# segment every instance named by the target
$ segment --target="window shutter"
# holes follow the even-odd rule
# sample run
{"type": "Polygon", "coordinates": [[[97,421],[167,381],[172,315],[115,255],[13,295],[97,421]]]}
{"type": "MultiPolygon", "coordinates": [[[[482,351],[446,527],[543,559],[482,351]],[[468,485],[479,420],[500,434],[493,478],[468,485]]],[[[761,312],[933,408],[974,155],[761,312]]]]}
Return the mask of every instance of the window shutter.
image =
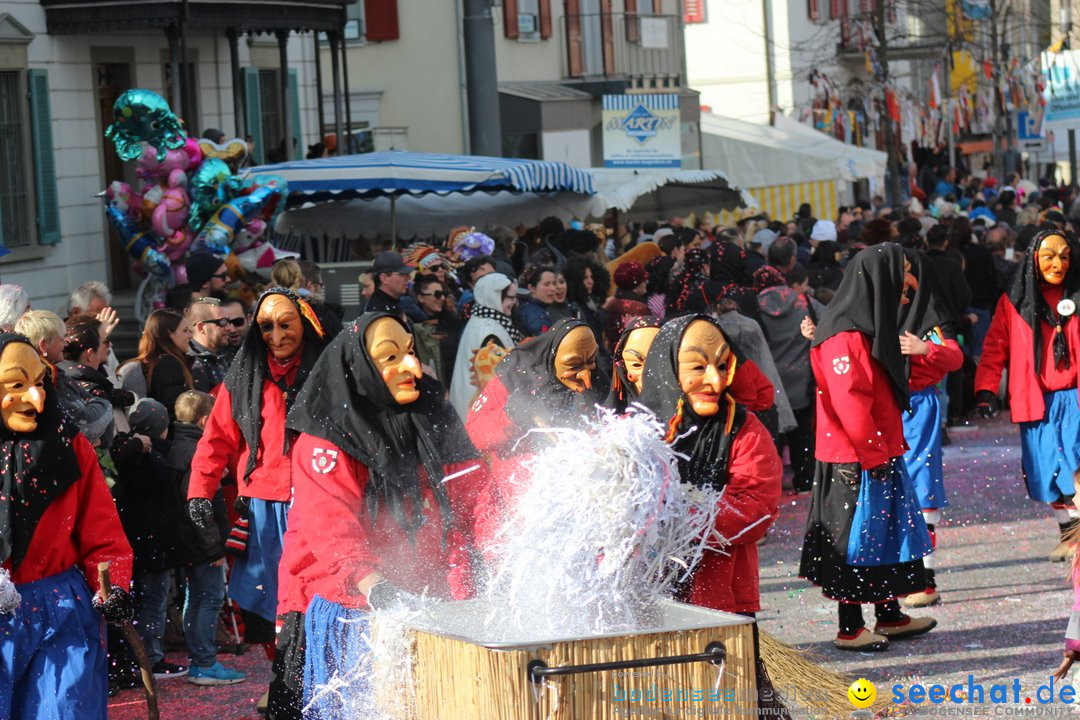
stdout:
{"type": "Polygon", "coordinates": [[[820,19],[819,12],[819,0],[808,0],[808,18],[812,21],[817,21],[820,19]]]}
{"type": "Polygon", "coordinates": [[[515,39],[519,37],[519,15],[518,11],[517,0],[503,0],[504,35],[507,39],[515,39]]]}
{"type": "Polygon", "coordinates": [[[684,0],[684,22],[689,24],[692,23],[702,23],[706,22],[706,0],[684,0]]]}
{"type": "Polygon", "coordinates": [[[652,0],[652,10],[654,15],[659,15],[663,14],[663,0],[652,0]]]}
{"type": "Polygon", "coordinates": [[[570,77],[580,77],[584,71],[584,59],[580,7],[580,0],[565,0],[565,16],[567,40],[568,66],[568,73],[570,77]]]}
{"type": "Polygon", "coordinates": [[[245,103],[245,113],[246,131],[253,139],[255,160],[259,165],[265,162],[262,132],[262,117],[259,72],[259,68],[243,68],[243,79],[245,103]]]}
{"type": "Polygon", "coordinates": [[[289,68],[289,75],[290,110],[293,135],[297,143],[297,152],[302,152],[305,147],[303,136],[301,123],[300,100],[298,77],[298,70],[294,68],[289,68]]]}
{"type": "Polygon", "coordinates": [[[552,25],[551,0],[538,0],[540,32],[541,39],[548,39],[552,37],[552,25]]]}
{"type": "Polygon", "coordinates": [[[61,239],[59,204],[50,107],[48,75],[46,70],[31,69],[27,71],[30,96],[31,125],[33,142],[34,170],[37,211],[38,240],[41,245],[52,245],[59,243],[61,239]]]}
{"type": "Polygon", "coordinates": [[[638,16],[637,0],[624,0],[625,20],[625,30],[627,42],[636,43],[640,42],[640,20],[638,16]]]}
{"type": "Polygon", "coordinates": [[[844,0],[829,0],[829,19],[833,20],[841,18],[841,2],[844,0]]]}
{"type": "Polygon", "coordinates": [[[603,52],[603,63],[605,75],[613,75],[615,72],[615,58],[614,35],[612,8],[612,0],[601,0],[601,28],[603,52]]]}
{"type": "Polygon", "coordinates": [[[377,42],[397,39],[400,37],[398,19],[397,0],[363,0],[365,11],[365,36],[368,41],[377,42]]]}

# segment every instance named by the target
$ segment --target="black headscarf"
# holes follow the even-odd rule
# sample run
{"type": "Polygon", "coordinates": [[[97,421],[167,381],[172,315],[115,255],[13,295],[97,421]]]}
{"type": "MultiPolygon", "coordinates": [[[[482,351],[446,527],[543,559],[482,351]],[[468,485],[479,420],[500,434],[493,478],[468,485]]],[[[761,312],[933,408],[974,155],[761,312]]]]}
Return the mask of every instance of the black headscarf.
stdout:
{"type": "MultiPolygon", "coordinates": [[[[231,397],[232,414],[249,449],[249,455],[242,479],[245,483],[255,468],[262,427],[262,397],[264,381],[272,378],[268,364],[270,351],[263,339],[257,318],[262,303],[271,295],[282,295],[293,302],[303,325],[303,340],[300,363],[292,385],[282,387],[287,413],[295,400],[324,346],[323,331],[311,307],[290,290],[276,287],[267,290],[260,296],[252,312],[252,320],[246,336],[225,377],[224,384],[231,397]]],[[[286,433],[281,454],[287,454],[291,444],[286,433]]]]}
{"type": "Polygon", "coordinates": [[[939,328],[946,338],[954,339],[956,335],[956,320],[945,304],[943,293],[936,269],[923,252],[909,248],[904,248],[905,256],[911,264],[911,271],[918,283],[918,288],[914,295],[910,295],[910,302],[900,308],[901,317],[899,333],[910,332],[921,339],[934,328],[939,328]]]}
{"type": "Polygon", "coordinates": [[[904,275],[904,250],[896,243],[883,243],[863,250],[854,256],[846,269],[841,283],[818,323],[812,347],[820,345],[830,338],[843,332],[856,331],[868,336],[871,342],[871,354],[886,370],[900,409],[908,410],[908,377],[907,362],[900,352],[899,338],[901,314],[900,299],[904,275]]]}
{"type": "Polygon", "coordinates": [[[410,331],[400,317],[386,313],[367,313],[346,327],[327,347],[311,371],[309,380],[288,417],[287,428],[326,440],[369,469],[369,480],[363,496],[374,525],[381,501],[394,519],[412,537],[423,522],[422,491],[418,467],[423,465],[447,530],[452,522],[452,508],[443,482],[444,466],[480,457],[455,410],[445,399],[440,383],[425,375],[416,383],[421,397],[406,405],[397,404],[374,364],[365,346],[364,333],[370,325],[381,318],[391,318],[410,331]]]}
{"type": "Polygon", "coordinates": [[[496,374],[507,391],[508,397],[506,413],[521,430],[533,429],[539,422],[548,427],[560,427],[572,422],[578,417],[591,414],[593,406],[604,402],[604,391],[608,386],[606,375],[598,367],[593,373],[591,389],[579,394],[562,384],[556,376],[555,359],[558,346],[571,331],[579,327],[589,328],[588,324],[580,320],[567,318],[555,323],[550,330],[515,347],[496,367],[496,374]]]}
{"type": "MultiPolygon", "coordinates": [[[[66,421],[60,408],[48,370],[44,377],[45,390],[44,411],[38,416],[36,429],[29,433],[16,433],[0,423],[0,492],[3,499],[0,503],[0,562],[11,559],[13,568],[17,569],[25,557],[38,523],[50,504],[79,480],[82,472],[72,442],[78,431],[75,425],[66,421]]],[[[0,336],[0,355],[11,343],[24,343],[33,350],[33,345],[24,335],[3,332],[0,336]]]]}
{"type": "Polygon", "coordinates": [[[670,317],[681,313],[698,311],[708,306],[710,298],[706,298],[704,270],[709,260],[705,250],[696,249],[686,252],[683,269],[673,281],[666,298],[666,312],[670,317]]]}
{"type": "MultiPolygon", "coordinates": [[[[1045,229],[1036,234],[1031,240],[1025,252],[1019,271],[1015,275],[1009,293],[1009,300],[1020,316],[1032,329],[1034,366],[1037,372],[1042,368],[1042,324],[1040,320],[1047,322],[1051,327],[1064,326],[1067,319],[1060,316],[1055,308],[1051,308],[1043,296],[1041,289],[1044,282],[1038,266],[1038,250],[1044,239],[1054,235],[1065,237],[1070,247],[1072,263],[1065,279],[1062,298],[1071,298],[1075,302],[1080,302],[1077,296],[1080,289],[1080,275],[1073,263],[1080,262],[1080,251],[1074,241],[1064,231],[1045,229]]],[[[1053,344],[1056,366],[1069,367],[1068,336],[1064,331],[1055,333],[1053,344]]]]}
{"type": "Polygon", "coordinates": [[[836,241],[821,241],[817,245],[810,259],[809,270],[811,286],[815,288],[823,287],[832,290],[837,289],[842,281],[844,271],[836,257],[837,253],[842,253],[842,247],[836,241]]]}
{"type": "Polygon", "coordinates": [[[692,322],[703,319],[724,334],[716,319],[703,315],[686,315],[665,323],[653,343],[645,365],[642,392],[637,401],[652,411],[667,428],[668,440],[676,451],[685,456],[678,461],[681,480],[699,487],[707,487],[719,490],[726,485],[728,478],[728,465],[731,443],[745,419],[745,409],[735,404],[726,392],[721,395],[720,411],[712,417],[700,417],[695,413],[686,399],[679,381],[678,351],[684,334],[692,322]]]}
{"type": "Polygon", "coordinates": [[[638,395],[636,387],[627,377],[625,364],[622,357],[622,352],[631,333],[635,330],[646,328],[660,328],[660,321],[652,315],[636,317],[631,319],[622,333],[614,348],[613,355],[613,369],[611,387],[606,403],[607,407],[613,408],[620,413],[624,413],[628,405],[636,400],[638,395]]]}

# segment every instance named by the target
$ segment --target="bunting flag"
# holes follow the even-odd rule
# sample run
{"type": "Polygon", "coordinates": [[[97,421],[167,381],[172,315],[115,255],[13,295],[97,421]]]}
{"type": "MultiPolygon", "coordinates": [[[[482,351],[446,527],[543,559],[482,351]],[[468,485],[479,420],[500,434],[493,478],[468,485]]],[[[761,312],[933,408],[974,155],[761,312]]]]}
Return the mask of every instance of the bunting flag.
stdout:
{"type": "Polygon", "coordinates": [[[930,108],[937,109],[941,104],[941,90],[939,80],[939,64],[935,64],[931,76],[931,82],[929,104],[930,108]]]}
{"type": "Polygon", "coordinates": [[[984,76],[988,79],[992,79],[993,75],[993,63],[989,60],[984,60],[982,64],[984,76]]]}
{"type": "Polygon", "coordinates": [[[895,92],[887,87],[885,91],[886,104],[889,117],[896,123],[900,123],[900,109],[895,92]]]}

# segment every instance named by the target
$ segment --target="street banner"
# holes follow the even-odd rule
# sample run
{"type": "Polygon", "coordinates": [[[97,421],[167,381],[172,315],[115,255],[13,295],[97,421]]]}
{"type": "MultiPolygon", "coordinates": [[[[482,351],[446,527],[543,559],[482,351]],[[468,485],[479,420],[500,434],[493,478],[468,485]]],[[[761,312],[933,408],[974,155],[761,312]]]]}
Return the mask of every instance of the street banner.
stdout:
{"type": "Polygon", "coordinates": [[[603,95],[602,116],[604,163],[605,167],[637,168],[681,168],[680,114],[677,94],[627,94],[623,95],[603,95]]]}
{"type": "Polygon", "coordinates": [[[1045,119],[1049,122],[1080,119],[1080,51],[1071,50],[1058,53],[1044,55],[1043,73],[1046,78],[1046,86],[1044,90],[1044,97],[1047,103],[1045,119]]]}

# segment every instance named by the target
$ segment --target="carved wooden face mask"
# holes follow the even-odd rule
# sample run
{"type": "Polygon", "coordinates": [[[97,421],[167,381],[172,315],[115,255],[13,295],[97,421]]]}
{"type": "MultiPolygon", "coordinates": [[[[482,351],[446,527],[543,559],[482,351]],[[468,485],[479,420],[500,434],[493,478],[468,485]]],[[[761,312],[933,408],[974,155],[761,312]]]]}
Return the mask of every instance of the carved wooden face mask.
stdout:
{"type": "Polygon", "coordinates": [[[678,350],[678,375],[680,386],[694,412],[701,417],[709,417],[719,413],[721,397],[729,382],[730,364],[733,360],[729,344],[719,328],[705,320],[696,320],[687,327],[678,350]]]}
{"type": "Polygon", "coordinates": [[[281,361],[287,360],[295,355],[300,349],[303,339],[303,321],[293,302],[285,296],[276,294],[268,296],[260,305],[256,319],[264,341],[269,348],[274,358],[281,361]]]}
{"type": "Polygon", "coordinates": [[[401,405],[415,402],[421,395],[416,383],[422,375],[420,363],[414,352],[414,341],[412,336],[395,318],[385,317],[374,321],[364,332],[365,350],[394,400],[401,405]]]}
{"type": "Polygon", "coordinates": [[[556,350],[554,363],[556,376],[563,385],[576,392],[583,392],[592,387],[592,375],[596,368],[596,360],[599,347],[590,328],[583,326],[579,326],[570,331],[559,344],[556,350]]]}
{"type": "Polygon", "coordinates": [[[633,384],[639,394],[642,389],[643,373],[646,359],[652,344],[659,332],[659,328],[651,327],[637,328],[629,333],[621,353],[621,358],[624,364],[626,376],[629,382],[633,384]]]}
{"type": "Polygon", "coordinates": [[[1070,267],[1070,250],[1067,240],[1061,235],[1050,235],[1042,240],[1037,251],[1038,268],[1044,281],[1051,285],[1060,285],[1064,282],[1070,267]]]}
{"type": "Polygon", "coordinates": [[[16,433],[30,433],[37,429],[39,415],[44,412],[46,367],[33,347],[23,342],[10,342],[0,355],[0,416],[6,429],[16,433]]]}

